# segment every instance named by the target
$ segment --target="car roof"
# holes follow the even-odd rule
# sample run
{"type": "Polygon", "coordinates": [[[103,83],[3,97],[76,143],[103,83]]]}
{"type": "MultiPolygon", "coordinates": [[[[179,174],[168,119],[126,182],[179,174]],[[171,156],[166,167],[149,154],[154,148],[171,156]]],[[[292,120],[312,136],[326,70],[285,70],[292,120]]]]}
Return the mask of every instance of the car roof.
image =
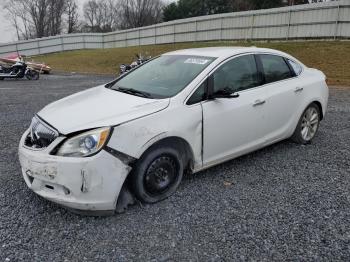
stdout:
{"type": "Polygon", "coordinates": [[[272,53],[282,55],[287,55],[284,53],[276,50],[264,48],[250,47],[207,47],[203,48],[200,48],[186,49],[169,52],[163,55],[185,55],[202,56],[220,58],[225,58],[244,53],[254,52],[267,53],[272,53]]]}

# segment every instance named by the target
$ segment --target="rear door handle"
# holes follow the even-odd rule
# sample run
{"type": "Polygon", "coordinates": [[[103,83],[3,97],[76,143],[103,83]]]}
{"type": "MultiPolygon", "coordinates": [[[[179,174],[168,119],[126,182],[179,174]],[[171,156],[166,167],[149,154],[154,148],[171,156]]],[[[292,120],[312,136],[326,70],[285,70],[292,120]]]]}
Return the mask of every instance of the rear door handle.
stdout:
{"type": "Polygon", "coordinates": [[[265,104],[266,101],[265,100],[261,100],[260,99],[256,100],[253,104],[253,106],[257,106],[265,104]]]}
{"type": "Polygon", "coordinates": [[[301,87],[296,87],[294,92],[297,93],[303,91],[303,88],[301,87]]]}

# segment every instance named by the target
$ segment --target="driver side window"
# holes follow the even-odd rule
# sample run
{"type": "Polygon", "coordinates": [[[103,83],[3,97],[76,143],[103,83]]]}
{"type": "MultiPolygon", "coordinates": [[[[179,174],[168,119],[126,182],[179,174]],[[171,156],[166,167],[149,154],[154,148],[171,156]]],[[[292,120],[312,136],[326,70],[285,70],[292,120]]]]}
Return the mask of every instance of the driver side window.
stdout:
{"type": "Polygon", "coordinates": [[[213,88],[214,93],[223,90],[227,90],[231,92],[235,92],[244,90],[255,87],[259,85],[259,80],[257,68],[255,60],[254,55],[245,55],[233,59],[221,66],[213,75],[213,81],[214,83],[213,88]]]}

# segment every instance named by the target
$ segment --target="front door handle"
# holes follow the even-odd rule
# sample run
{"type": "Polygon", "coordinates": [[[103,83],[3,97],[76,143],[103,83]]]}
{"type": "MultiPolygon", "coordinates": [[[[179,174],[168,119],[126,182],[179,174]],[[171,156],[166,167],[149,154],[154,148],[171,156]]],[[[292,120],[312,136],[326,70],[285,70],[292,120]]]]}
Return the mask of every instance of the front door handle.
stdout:
{"type": "Polygon", "coordinates": [[[257,106],[265,104],[266,101],[265,100],[261,100],[260,99],[256,100],[253,104],[253,106],[257,106]]]}
{"type": "Polygon", "coordinates": [[[297,93],[303,91],[303,88],[301,87],[296,87],[294,92],[297,93]]]}

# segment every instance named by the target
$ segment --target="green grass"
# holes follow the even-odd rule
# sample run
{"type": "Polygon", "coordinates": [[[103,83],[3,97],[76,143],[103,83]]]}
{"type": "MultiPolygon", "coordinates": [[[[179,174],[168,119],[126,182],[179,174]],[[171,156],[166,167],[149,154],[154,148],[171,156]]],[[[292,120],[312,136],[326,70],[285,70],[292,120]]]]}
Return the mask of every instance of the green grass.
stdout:
{"type": "Polygon", "coordinates": [[[287,52],[300,60],[308,66],[322,70],[327,76],[329,84],[340,86],[350,86],[350,41],[306,41],[304,42],[205,42],[158,45],[141,46],[124,48],[101,49],[70,51],[51,54],[35,57],[35,60],[43,61],[51,66],[54,71],[60,71],[86,73],[111,74],[116,74],[121,63],[129,63],[133,60],[136,53],[148,54],[154,56],[170,51],[179,49],[203,47],[214,46],[253,46],[271,48],[287,52]]]}

